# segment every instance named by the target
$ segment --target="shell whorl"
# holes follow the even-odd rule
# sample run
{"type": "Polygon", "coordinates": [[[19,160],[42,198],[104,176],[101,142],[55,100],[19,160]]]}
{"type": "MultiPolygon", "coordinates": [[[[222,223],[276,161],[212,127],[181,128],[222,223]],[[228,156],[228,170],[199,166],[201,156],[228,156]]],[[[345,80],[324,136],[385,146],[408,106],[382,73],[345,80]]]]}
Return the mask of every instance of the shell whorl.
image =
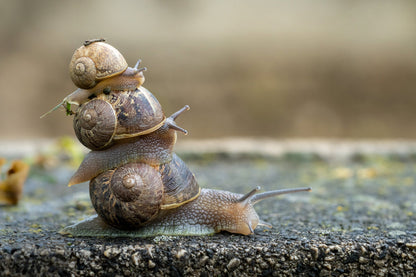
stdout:
{"type": "Polygon", "coordinates": [[[104,42],[99,41],[88,44],[85,44],[77,49],[73,55],[70,64],[70,76],[75,85],[80,88],[87,89],[94,87],[100,80],[122,73],[127,69],[128,65],[121,53],[114,47],[104,42]]]}
{"type": "Polygon", "coordinates": [[[95,86],[97,73],[96,67],[94,62],[91,58],[87,57],[80,57],[74,61],[73,66],[71,71],[71,77],[75,85],[81,88],[91,88],[95,86]]]}
{"type": "Polygon", "coordinates": [[[115,111],[112,106],[112,105],[105,101],[99,99],[95,99],[86,103],[85,103],[74,118],[74,129],[77,137],[82,144],[91,149],[100,149],[110,144],[115,133],[116,129],[117,119],[115,111]]]}
{"type": "Polygon", "coordinates": [[[142,87],[131,91],[111,92],[108,94],[101,94],[97,97],[81,105],[77,110],[74,117],[74,129],[77,137],[83,145],[92,150],[99,150],[107,148],[115,141],[145,135],[153,132],[163,126],[166,119],[160,104],[157,100],[149,91],[142,87]]]}
{"type": "Polygon", "coordinates": [[[118,228],[125,229],[134,229],[144,224],[155,217],[159,212],[163,197],[163,185],[161,176],[156,169],[144,163],[131,163],[119,167],[115,169],[106,171],[90,181],[90,197],[94,207],[98,214],[109,224],[118,228]]]}

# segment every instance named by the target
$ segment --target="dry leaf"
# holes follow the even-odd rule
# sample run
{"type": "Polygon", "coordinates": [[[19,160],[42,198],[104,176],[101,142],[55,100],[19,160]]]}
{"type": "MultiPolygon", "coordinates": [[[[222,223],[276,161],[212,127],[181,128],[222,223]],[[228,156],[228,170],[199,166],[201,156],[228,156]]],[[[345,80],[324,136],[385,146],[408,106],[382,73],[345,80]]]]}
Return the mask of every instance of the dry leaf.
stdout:
{"type": "MultiPolygon", "coordinates": [[[[29,165],[19,160],[15,160],[17,161],[13,161],[11,166],[7,173],[5,180],[0,180],[0,204],[15,205],[17,204],[22,194],[23,190],[24,183],[27,177],[29,170],[29,165]]],[[[0,157],[0,168],[5,164],[6,160],[0,157]]]]}

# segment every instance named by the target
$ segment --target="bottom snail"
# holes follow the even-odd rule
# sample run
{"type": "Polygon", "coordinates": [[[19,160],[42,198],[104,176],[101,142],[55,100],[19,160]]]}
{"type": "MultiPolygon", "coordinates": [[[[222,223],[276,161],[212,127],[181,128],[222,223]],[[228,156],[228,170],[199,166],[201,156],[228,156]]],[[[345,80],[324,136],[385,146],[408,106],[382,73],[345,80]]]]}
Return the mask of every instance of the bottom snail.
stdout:
{"type": "Polygon", "coordinates": [[[75,236],[130,237],[150,237],[160,235],[208,235],[224,231],[245,235],[253,234],[257,226],[261,225],[271,227],[271,225],[261,220],[253,207],[259,201],[282,194],[306,191],[311,191],[310,187],[300,188],[275,190],[256,194],[261,188],[257,187],[245,195],[226,191],[209,189],[202,189],[199,196],[193,200],[173,209],[161,210],[153,220],[134,230],[121,230],[105,223],[101,218],[96,215],[78,223],[64,228],[60,233],[75,236]]]}

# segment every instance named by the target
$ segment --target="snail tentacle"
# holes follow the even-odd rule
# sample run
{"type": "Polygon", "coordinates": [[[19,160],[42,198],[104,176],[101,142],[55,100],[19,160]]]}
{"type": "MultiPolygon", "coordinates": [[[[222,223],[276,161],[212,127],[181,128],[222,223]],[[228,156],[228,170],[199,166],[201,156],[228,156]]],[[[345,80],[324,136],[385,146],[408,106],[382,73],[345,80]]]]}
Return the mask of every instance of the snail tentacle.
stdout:
{"type": "Polygon", "coordinates": [[[189,105],[185,105],[185,106],[167,118],[166,123],[168,126],[168,127],[177,131],[183,132],[186,136],[188,133],[189,132],[185,129],[181,127],[176,124],[175,119],[185,111],[190,110],[190,109],[189,105]]]}
{"type": "Polygon", "coordinates": [[[279,195],[284,194],[300,192],[307,191],[311,191],[311,187],[301,187],[303,188],[284,189],[269,191],[253,195],[250,200],[251,204],[253,204],[253,205],[265,199],[279,195]]]}
{"type": "Polygon", "coordinates": [[[237,202],[243,203],[244,204],[248,204],[253,196],[262,188],[259,186],[258,186],[246,194],[241,197],[237,202]]]}

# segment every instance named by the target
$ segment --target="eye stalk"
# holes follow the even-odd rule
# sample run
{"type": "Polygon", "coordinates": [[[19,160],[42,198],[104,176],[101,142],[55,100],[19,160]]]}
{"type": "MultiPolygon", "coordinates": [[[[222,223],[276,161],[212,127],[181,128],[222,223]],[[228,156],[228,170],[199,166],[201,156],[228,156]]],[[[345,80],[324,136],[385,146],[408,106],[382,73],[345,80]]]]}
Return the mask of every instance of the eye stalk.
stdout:
{"type": "Polygon", "coordinates": [[[183,113],[185,111],[191,110],[190,109],[189,105],[185,105],[183,108],[174,113],[166,119],[166,123],[169,127],[170,128],[183,132],[186,136],[188,133],[188,131],[177,125],[175,121],[177,117],[183,113]]]}
{"type": "Polygon", "coordinates": [[[133,68],[135,71],[136,72],[148,71],[147,70],[147,68],[145,67],[138,69],[139,64],[140,66],[141,60],[142,59],[139,59],[133,68]]]}

